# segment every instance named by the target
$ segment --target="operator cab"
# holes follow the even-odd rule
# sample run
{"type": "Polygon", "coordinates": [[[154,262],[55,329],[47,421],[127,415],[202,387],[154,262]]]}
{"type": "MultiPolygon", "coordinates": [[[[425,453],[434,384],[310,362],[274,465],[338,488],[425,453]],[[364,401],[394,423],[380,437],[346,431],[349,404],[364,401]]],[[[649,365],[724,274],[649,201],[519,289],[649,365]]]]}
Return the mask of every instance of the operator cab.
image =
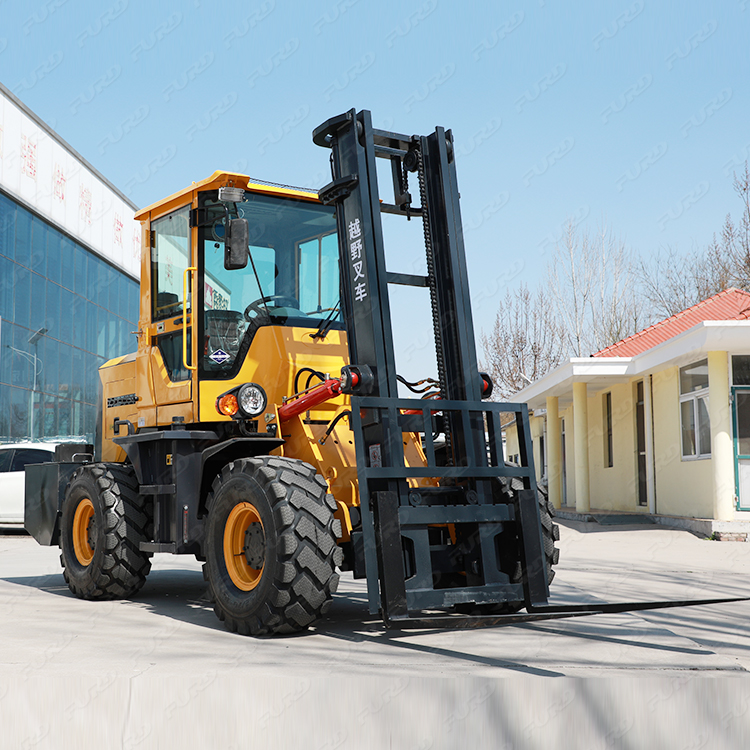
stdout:
{"type": "MultiPolygon", "coordinates": [[[[251,192],[238,188],[219,188],[197,192],[197,208],[185,207],[151,222],[153,322],[181,317],[184,278],[191,265],[190,238],[196,241],[195,263],[198,348],[196,362],[199,380],[229,380],[237,376],[255,335],[266,325],[328,331],[344,329],[339,302],[339,259],[334,208],[294,196],[251,192]],[[238,257],[237,225],[243,225],[242,252],[238,257]]],[[[159,338],[159,346],[172,381],[190,378],[182,353],[182,339],[178,331],[173,344],[166,335],[159,338]]],[[[187,349],[194,349],[188,340],[187,349]]]]}

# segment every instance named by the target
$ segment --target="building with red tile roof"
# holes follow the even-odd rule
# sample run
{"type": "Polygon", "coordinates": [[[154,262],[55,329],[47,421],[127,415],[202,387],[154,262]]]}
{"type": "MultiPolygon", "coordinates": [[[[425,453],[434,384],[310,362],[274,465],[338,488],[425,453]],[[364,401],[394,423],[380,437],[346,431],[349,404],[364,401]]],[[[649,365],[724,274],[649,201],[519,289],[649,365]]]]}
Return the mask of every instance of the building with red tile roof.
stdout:
{"type": "MultiPolygon", "coordinates": [[[[516,400],[529,404],[537,477],[548,484],[552,504],[586,513],[593,509],[636,512],[687,519],[706,519],[716,533],[750,533],[750,293],[732,287],[595,353],[591,357],[573,358],[519,392],[516,400]]],[[[508,433],[508,453],[513,455],[513,430],[508,433]]]]}

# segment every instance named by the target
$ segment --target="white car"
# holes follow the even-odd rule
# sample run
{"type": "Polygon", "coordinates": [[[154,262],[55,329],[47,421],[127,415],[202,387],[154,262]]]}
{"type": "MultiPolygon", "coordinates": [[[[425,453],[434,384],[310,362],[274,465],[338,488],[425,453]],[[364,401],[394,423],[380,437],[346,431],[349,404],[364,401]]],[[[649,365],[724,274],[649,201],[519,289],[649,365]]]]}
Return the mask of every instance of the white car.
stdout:
{"type": "Polygon", "coordinates": [[[27,442],[14,444],[0,444],[0,526],[24,526],[25,475],[24,467],[29,464],[53,461],[56,444],[50,443],[27,442]]]}

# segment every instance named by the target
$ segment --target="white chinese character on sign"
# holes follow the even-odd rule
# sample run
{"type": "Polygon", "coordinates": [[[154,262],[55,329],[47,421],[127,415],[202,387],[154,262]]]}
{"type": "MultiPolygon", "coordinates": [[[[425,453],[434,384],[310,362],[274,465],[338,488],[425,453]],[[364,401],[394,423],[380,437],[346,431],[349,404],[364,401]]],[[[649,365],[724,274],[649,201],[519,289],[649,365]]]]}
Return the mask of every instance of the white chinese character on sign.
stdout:
{"type": "Polygon", "coordinates": [[[349,222],[349,239],[353,240],[361,236],[361,231],[360,222],[359,218],[349,222]]]}
{"type": "Polygon", "coordinates": [[[364,278],[364,274],[362,272],[363,261],[361,260],[353,263],[353,267],[355,271],[355,281],[360,278],[364,278]]]}
{"type": "Polygon", "coordinates": [[[355,297],[357,301],[361,301],[367,297],[367,293],[365,284],[366,283],[362,282],[355,286],[355,297]]]}
{"type": "Polygon", "coordinates": [[[361,256],[362,244],[362,240],[356,240],[351,242],[350,246],[351,260],[358,260],[361,256]]]}

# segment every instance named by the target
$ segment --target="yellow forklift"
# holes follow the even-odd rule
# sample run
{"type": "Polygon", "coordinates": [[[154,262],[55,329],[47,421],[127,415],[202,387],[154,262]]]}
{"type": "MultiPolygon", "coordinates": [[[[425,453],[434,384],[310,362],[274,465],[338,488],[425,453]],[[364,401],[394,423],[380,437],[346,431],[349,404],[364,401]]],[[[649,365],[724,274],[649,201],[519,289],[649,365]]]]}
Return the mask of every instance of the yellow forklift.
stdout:
{"type": "Polygon", "coordinates": [[[546,496],[536,486],[526,405],[491,402],[492,380],[478,371],[451,133],[440,128],[424,137],[374,129],[369,112],[351,110],[322,124],[313,134],[315,144],[331,150],[332,181],[317,193],[253,180],[244,175],[220,171],[136,213],[143,232],[138,350],[101,366],[101,402],[94,446],[61,445],[55,462],[26,467],[26,529],[43,545],[60,545],[64,577],[74,595],[95,601],[133,596],[144,584],[154,553],[191,554],[201,561],[216,614],[231,631],[249,635],[289,633],[307,628],[327,612],[339,581],[337,567],[367,579],[369,609],[392,627],[470,627],[680,604],[549,606],[548,595],[559,535],[546,496]],[[429,288],[434,327],[438,377],[409,380],[396,370],[388,285],[429,288]],[[422,221],[427,264],[425,276],[386,270],[381,213],[422,221]],[[502,455],[501,414],[517,419],[521,465],[507,465],[502,455]],[[390,161],[393,199],[381,201],[375,159],[390,161]],[[410,174],[420,198],[411,197],[410,174]]]}

